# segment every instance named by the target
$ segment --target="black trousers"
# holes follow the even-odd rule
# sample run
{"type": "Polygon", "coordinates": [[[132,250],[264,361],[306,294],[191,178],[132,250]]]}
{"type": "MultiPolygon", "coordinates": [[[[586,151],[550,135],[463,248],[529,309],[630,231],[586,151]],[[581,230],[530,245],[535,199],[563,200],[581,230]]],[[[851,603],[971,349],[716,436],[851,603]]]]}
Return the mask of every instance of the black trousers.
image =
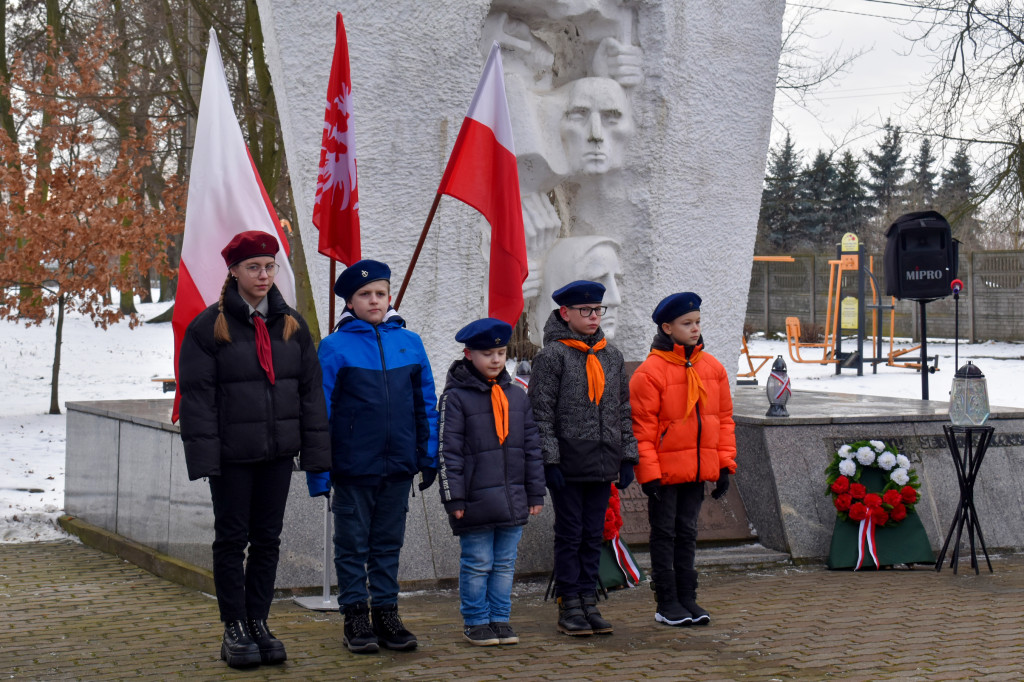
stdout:
{"type": "Polygon", "coordinates": [[[610,482],[580,483],[568,482],[561,490],[550,492],[555,513],[554,532],[554,553],[555,595],[563,597],[573,597],[578,594],[594,592],[597,588],[605,515],[610,495],[610,482]]]}
{"type": "Polygon", "coordinates": [[[704,495],[704,482],[670,485],[664,485],[660,488],[658,498],[648,498],[648,512],[650,528],[650,554],[654,584],[673,585],[678,572],[681,576],[694,570],[697,535],[697,522],[704,495]]]}
{"type": "Polygon", "coordinates": [[[214,580],[221,620],[226,621],[267,618],[273,596],[283,520],[293,466],[291,457],[285,457],[266,462],[247,464],[221,464],[221,475],[209,477],[214,513],[215,539],[212,546],[214,580]]]}

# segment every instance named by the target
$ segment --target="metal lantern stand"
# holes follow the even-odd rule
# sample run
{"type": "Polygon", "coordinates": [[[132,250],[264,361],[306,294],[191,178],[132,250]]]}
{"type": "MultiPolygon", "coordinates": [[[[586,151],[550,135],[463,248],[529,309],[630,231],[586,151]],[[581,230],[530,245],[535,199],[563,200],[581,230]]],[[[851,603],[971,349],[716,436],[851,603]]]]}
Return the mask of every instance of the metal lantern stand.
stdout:
{"type": "Polygon", "coordinates": [[[994,428],[989,426],[956,426],[949,424],[943,426],[945,437],[954,461],[960,492],[960,499],[951,525],[941,552],[935,565],[936,571],[940,571],[955,531],[956,537],[950,560],[950,565],[956,575],[959,560],[961,539],[965,524],[967,528],[971,555],[971,566],[975,569],[976,574],[980,573],[976,552],[975,539],[975,531],[990,572],[993,571],[985,545],[973,498],[973,493],[977,475],[994,432],[994,428]],[[962,434],[964,439],[964,449],[960,449],[957,440],[957,434],[962,434]]]}
{"type": "Polygon", "coordinates": [[[298,597],[293,598],[296,604],[310,610],[323,611],[335,611],[338,607],[335,599],[331,597],[331,569],[333,565],[333,559],[332,518],[330,500],[330,496],[324,496],[324,545],[323,568],[323,587],[322,596],[298,597]]]}

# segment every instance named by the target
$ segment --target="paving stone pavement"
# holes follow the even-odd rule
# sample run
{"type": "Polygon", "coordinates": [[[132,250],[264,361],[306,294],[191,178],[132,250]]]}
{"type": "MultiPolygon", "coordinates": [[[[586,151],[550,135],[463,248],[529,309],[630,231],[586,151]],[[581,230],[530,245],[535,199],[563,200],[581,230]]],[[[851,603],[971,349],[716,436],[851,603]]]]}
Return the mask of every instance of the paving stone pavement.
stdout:
{"type": "Polygon", "coordinates": [[[275,600],[269,623],[288,647],[289,660],[284,665],[244,671],[229,670],[219,659],[220,628],[214,598],[163,580],[112,556],[73,541],[0,545],[0,678],[22,680],[264,680],[552,680],[930,680],[1024,680],[1024,554],[994,557],[995,573],[977,576],[961,561],[959,574],[927,568],[833,573],[821,567],[786,567],[752,571],[701,571],[700,602],[713,613],[707,627],[671,628],[653,622],[653,593],[645,587],[614,592],[601,610],[616,626],[615,635],[571,639],[556,632],[554,604],[543,602],[543,582],[517,583],[512,620],[522,638],[518,646],[479,648],[462,642],[456,590],[435,590],[402,594],[399,605],[406,624],[421,640],[415,652],[357,656],[342,648],[340,614],[304,610],[289,599],[275,600]]]}

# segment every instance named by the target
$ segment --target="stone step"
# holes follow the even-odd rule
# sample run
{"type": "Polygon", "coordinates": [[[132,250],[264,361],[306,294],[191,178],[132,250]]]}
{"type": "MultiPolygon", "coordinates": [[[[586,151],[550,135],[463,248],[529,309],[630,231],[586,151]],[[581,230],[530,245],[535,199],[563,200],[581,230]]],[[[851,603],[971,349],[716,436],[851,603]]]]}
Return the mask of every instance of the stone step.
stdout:
{"type": "MultiPolygon", "coordinates": [[[[758,543],[710,547],[698,547],[695,563],[699,569],[721,571],[747,571],[752,569],[793,565],[789,554],[769,549],[758,543]]],[[[631,551],[637,562],[644,571],[649,573],[651,568],[649,551],[631,551]]]]}

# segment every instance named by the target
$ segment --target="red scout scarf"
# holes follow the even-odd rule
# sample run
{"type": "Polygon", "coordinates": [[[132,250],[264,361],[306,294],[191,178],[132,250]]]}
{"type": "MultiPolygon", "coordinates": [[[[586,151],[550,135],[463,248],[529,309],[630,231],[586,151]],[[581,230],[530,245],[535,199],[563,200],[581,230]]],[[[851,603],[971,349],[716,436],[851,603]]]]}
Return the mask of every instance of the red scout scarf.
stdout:
{"type": "Polygon", "coordinates": [[[582,341],[573,339],[559,339],[560,342],[571,348],[578,350],[587,354],[586,363],[586,368],[588,383],[588,396],[593,403],[599,404],[605,388],[605,374],[599,360],[596,356],[596,352],[606,347],[607,339],[603,338],[591,347],[582,341]]]}
{"type": "Polygon", "coordinates": [[[261,314],[255,311],[252,315],[252,319],[255,326],[255,332],[256,350],[260,365],[264,370],[271,384],[275,385],[275,376],[273,364],[271,342],[268,330],[261,314]]]}
{"type": "Polygon", "coordinates": [[[707,392],[694,365],[700,359],[702,352],[702,346],[696,347],[688,360],[685,356],[685,346],[674,345],[674,351],[652,349],[647,358],[655,355],[673,364],[685,367],[687,376],[687,402],[684,420],[688,418],[695,405],[699,402],[702,407],[706,404],[708,397],[707,392]]]}
{"type": "Polygon", "coordinates": [[[507,397],[495,378],[487,380],[491,386],[491,400],[494,417],[496,433],[501,444],[505,443],[508,433],[508,402],[507,397]]]}

